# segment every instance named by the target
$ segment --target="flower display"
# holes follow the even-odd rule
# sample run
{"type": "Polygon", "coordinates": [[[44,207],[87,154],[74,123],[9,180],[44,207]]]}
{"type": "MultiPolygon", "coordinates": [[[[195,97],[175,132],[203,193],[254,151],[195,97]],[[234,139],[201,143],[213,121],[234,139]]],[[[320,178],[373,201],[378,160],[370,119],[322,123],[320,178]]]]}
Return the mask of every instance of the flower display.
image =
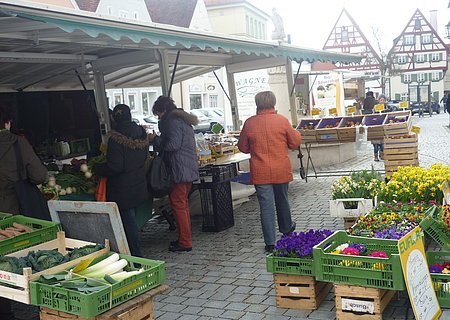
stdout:
{"type": "Polygon", "coordinates": [[[367,246],[363,244],[352,243],[350,244],[346,243],[339,246],[330,253],[336,254],[340,254],[354,256],[364,256],[376,258],[388,258],[388,255],[383,251],[379,251],[368,253],[367,250],[367,246]]]}
{"type": "Polygon", "coordinates": [[[356,198],[360,198],[369,199],[374,198],[380,186],[383,179],[381,175],[374,171],[362,170],[364,171],[354,172],[349,176],[343,176],[331,186],[332,198],[334,200],[339,199],[356,198]]]}
{"type": "Polygon", "coordinates": [[[429,269],[430,273],[442,273],[444,269],[444,268],[442,264],[433,264],[429,266],[429,269]]]}
{"type": "Polygon", "coordinates": [[[350,246],[348,247],[343,250],[342,250],[341,254],[348,255],[358,256],[360,255],[360,251],[357,248],[351,247],[350,246]]]}
{"type": "Polygon", "coordinates": [[[296,258],[307,258],[312,257],[312,250],[315,245],[321,242],[333,233],[329,230],[315,230],[311,229],[306,232],[295,232],[288,234],[284,235],[279,239],[275,245],[274,256],[296,258]]]}
{"type": "Polygon", "coordinates": [[[388,258],[387,254],[385,253],[387,252],[380,251],[376,251],[378,252],[373,252],[367,255],[370,257],[381,258],[388,258]]]}
{"type": "Polygon", "coordinates": [[[450,179],[450,166],[445,166],[441,164],[433,164],[429,169],[418,167],[406,166],[408,167],[399,167],[397,172],[393,173],[390,180],[386,183],[385,182],[381,183],[378,198],[386,202],[404,202],[406,203],[412,200],[419,202],[423,201],[428,202],[432,200],[442,204],[443,194],[441,190],[443,182],[450,179]]]}

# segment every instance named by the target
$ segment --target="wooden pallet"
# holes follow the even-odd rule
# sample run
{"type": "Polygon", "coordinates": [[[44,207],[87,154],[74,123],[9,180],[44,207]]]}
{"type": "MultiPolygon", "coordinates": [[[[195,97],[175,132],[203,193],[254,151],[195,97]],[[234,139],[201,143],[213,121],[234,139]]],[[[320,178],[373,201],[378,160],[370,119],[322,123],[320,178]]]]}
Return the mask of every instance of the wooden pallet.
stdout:
{"type": "Polygon", "coordinates": [[[332,288],[332,283],[320,282],[316,281],[314,277],[310,276],[306,276],[283,274],[274,274],[275,289],[276,295],[276,305],[281,308],[314,310],[317,309],[328,294],[332,288]]]}
{"type": "Polygon", "coordinates": [[[396,291],[355,286],[335,284],[336,314],[338,320],[382,320],[382,313],[388,305],[392,298],[396,295],[396,291]]]}
{"type": "Polygon", "coordinates": [[[66,313],[44,307],[40,307],[40,320],[62,320],[66,319],[81,320],[142,320],[155,320],[153,297],[167,290],[169,286],[161,285],[118,306],[106,312],[95,317],[88,318],[80,317],[76,315],[66,313]]]}

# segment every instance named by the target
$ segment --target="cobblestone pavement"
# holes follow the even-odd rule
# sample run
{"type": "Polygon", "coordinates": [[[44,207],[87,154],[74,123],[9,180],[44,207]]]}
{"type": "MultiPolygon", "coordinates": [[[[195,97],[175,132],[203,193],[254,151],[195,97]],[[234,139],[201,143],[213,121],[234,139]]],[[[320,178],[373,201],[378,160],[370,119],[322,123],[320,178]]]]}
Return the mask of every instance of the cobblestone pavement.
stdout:
{"type": "MultiPolygon", "coordinates": [[[[271,319],[287,320],[292,319],[335,319],[335,305],[333,293],[329,294],[318,310],[312,311],[301,311],[276,307],[272,275],[266,271],[265,256],[259,217],[259,211],[256,197],[252,196],[249,201],[234,211],[235,226],[222,232],[212,233],[201,232],[201,216],[192,216],[193,236],[193,251],[185,253],[168,253],[169,241],[176,239],[176,231],[168,231],[168,224],[162,220],[155,219],[146,224],[141,235],[145,256],[153,259],[166,260],[167,283],[170,287],[169,291],[157,297],[155,305],[156,319],[271,319]]],[[[330,197],[330,186],[338,177],[311,178],[306,182],[300,178],[296,167],[295,179],[290,186],[290,196],[293,216],[297,223],[297,231],[313,228],[328,228],[334,230],[343,228],[343,219],[329,217],[328,201],[330,197]]],[[[423,118],[413,117],[413,124],[421,127],[419,142],[419,156],[421,165],[428,167],[431,163],[440,162],[450,166],[450,131],[448,127],[449,120],[447,113],[423,118]]],[[[325,170],[347,170],[370,169],[372,164],[375,169],[383,169],[383,162],[372,162],[372,147],[369,143],[362,146],[357,157],[348,162],[320,169],[325,170]]],[[[413,319],[412,310],[408,306],[407,295],[402,291],[400,299],[392,301],[384,313],[384,319],[413,319]]],[[[450,319],[450,314],[445,313],[441,319],[450,319]]]]}

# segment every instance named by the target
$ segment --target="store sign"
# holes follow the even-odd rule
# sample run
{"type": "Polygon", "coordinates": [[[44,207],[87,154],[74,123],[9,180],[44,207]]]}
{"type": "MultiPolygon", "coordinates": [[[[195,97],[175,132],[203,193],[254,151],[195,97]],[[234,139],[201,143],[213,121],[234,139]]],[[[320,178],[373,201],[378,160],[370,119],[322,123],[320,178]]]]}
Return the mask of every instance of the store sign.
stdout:
{"type": "Polygon", "coordinates": [[[346,310],[356,312],[368,313],[373,314],[375,310],[375,307],[374,302],[370,301],[358,300],[354,299],[342,298],[341,300],[342,306],[342,310],[346,310]]]}
{"type": "Polygon", "coordinates": [[[398,241],[398,245],[403,273],[409,297],[415,316],[416,320],[430,320],[439,319],[442,312],[439,305],[432,283],[426,258],[423,240],[423,235],[419,226],[418,226],[398,241]]]}
{"type": "Polygon", "coordinates": [[[311,96],[312,95],[313,106],[322,110],[328,110],[332,108],[336,108],[337,112],[336,114],[341,113],[342,108],[340,107],[344,105],[344,95],[343,82],[342,75],[338,73],[332,72],[328,74],[310,76],[309,82],[312,84],[311,96]]]}

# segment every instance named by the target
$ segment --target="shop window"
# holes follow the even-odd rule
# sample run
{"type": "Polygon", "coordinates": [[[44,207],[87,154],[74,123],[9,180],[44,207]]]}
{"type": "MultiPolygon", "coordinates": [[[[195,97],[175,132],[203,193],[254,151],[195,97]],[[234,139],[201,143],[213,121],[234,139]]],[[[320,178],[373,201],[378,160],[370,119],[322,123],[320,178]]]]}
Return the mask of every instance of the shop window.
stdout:
{"type": "Polygon", "coordinates": [[[190,109],[198,109],[202,108],[202,98],[201,94],[190,94],[190,109]]]}

